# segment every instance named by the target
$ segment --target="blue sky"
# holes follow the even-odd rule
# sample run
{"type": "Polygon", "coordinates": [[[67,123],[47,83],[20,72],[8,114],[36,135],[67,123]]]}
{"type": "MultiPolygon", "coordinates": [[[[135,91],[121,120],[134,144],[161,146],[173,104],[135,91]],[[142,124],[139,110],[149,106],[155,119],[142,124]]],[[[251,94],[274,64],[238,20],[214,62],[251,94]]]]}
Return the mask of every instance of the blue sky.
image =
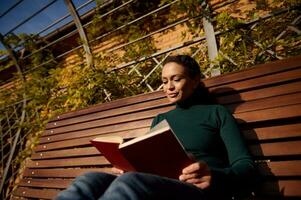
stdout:
{"type": "MultiPolygon", "coordinates": [[[[12,32],[16,34],[25,33],[29,34],[32,33],[38,33],[53,22],[62,17],[68,14],[68,9],[63,0],[56,0],[53,4],[27,22],[12,32]]],[[[11,11],[0,18],[0,32],[3,36],[23,21],[42,8],[54,0],[24,0],[19,4],[11,11]]],[[[6,11],[19,0],[0,0],[0,16],[6,11]]],[[[47,31],[42,33],[41,32],[41,36],[45,35],[71,21],[73,18],[69,17],[64,20],[47,31]]],[[[84,13],[95,7],[96,3],[94,2],[88,5],[79,11],[80,15],[84,13]]],[[[75,6],[77,7],[83,4],[89,0],[72,0],[75,6]]],[[[4,48],[0,43],[0,49],[4,48]]]]}

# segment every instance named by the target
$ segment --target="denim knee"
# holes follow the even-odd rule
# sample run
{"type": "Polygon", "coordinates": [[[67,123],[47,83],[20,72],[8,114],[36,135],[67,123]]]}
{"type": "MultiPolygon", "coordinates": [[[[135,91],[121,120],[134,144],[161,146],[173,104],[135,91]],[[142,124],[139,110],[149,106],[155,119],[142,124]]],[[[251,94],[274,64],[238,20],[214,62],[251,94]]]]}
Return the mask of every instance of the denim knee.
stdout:
{"type": "Polygon", "coordinates": [[[102,180],[109,178],[111,179],[117,177],[115,176],[114,175],[101,172],[88,172],[86,173],[81,175],[76,178],[75,181],[82,182],[80,181],[95,183],[95,181],[102,180]]]}
{"type": "Polygon", "coordinates": [[[110,174],[98,172],[89,172],[87,173],[77,177],[67,189],[63,191],[57,196],[57,200],[67,200],[71,199],[78,200],[85,200],[83,199],[89,200],[87,199],[92,200],[96,199],[103,194],[104,191],[108,188],[111,183],[116,177],[116,176],[110,174]]]}
{"type": "Polygon", "coordinates": [[[128,172],[116,178],[112,183],[108,189],[104,194],[101,199],[106,200],[125,199],[136,200],[140,199],[144,199],[148,196],[146,190],[146,188],[144,188],[142,183],[141,180],[140,174],[139,174],[135,172],[128,172]]]}

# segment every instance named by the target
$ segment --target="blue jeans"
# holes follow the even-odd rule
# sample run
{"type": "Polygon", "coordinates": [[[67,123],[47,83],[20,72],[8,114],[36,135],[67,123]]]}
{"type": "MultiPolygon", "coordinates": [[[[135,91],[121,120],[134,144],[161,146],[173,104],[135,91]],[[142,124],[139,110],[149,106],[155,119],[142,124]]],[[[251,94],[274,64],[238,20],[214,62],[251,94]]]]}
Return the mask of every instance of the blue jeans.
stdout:
{"type": "Polygon", "coordinates": [[[55,200],[162,200],[166,200],[170,199],[175,200],[206,200],[204,191],[191,184],[186,183],[173,179],[166,178],[154,175],[135,172],[128,172],[120,176],[116,176],[111,174],[95,172],[91,172],[76,178],[74,182],[65,190],[59,193],[55,200]]]}

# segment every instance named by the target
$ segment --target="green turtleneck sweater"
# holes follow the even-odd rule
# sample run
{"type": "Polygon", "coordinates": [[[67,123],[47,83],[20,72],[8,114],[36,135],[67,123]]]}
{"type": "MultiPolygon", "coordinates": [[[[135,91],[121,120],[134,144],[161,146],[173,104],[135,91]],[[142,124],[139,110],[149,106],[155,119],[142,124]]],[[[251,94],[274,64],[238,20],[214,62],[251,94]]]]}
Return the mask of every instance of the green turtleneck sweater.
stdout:
{"type": "Polygon", "coordinates": [[[183,145],[186,150],[194,155],[195,159],[205,161],[211,169],[212,179],[212,184],[209,191],[220,192],[219,195],[223,195],[230,196],[241,190],[252,181],[254,175],[255,169],[254,163],[248,151],[237,126],[235,120],[226,108],[220,105],[207,105],[197,104],[193,102],[186,102],[183,105],[177,104],[176,108],[166,113],[160,114],[153,120],[152,127],[164,119],[166,119],[183,145]]]}

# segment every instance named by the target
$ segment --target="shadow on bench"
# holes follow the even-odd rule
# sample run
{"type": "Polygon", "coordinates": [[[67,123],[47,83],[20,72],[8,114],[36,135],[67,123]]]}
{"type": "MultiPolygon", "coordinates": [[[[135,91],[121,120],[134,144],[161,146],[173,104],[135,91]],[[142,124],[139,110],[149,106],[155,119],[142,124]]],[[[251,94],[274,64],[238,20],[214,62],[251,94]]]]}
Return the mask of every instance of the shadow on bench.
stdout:
{"type": "MultiPolygon", "coordinates": [[[[260,170],[264,177],[264,181],[252,199],[301,198],[301,55],[287,59],[257,66],[246,70],[204,80],[204,84],[216,98],[218,102],[226,106],[234,115],[260,170]]],[[[110,165],[89,142],[94,137],[106,134],[119,135],[125,138],[131,138],[144,134],[149,128],[153,117],[159,113],[168,111],[174,107],[164,98],[164,94],[161,91],[139,95],[89,107],[89,108],[63,114],[56,117],[49,122],[31,159],[27,163],[23,178],[14,193],[13,199],[26,198],[51,199],[61,190],[67,187],[76,176],[89,171],[95,171],[110,172],[110,165]]]]}

